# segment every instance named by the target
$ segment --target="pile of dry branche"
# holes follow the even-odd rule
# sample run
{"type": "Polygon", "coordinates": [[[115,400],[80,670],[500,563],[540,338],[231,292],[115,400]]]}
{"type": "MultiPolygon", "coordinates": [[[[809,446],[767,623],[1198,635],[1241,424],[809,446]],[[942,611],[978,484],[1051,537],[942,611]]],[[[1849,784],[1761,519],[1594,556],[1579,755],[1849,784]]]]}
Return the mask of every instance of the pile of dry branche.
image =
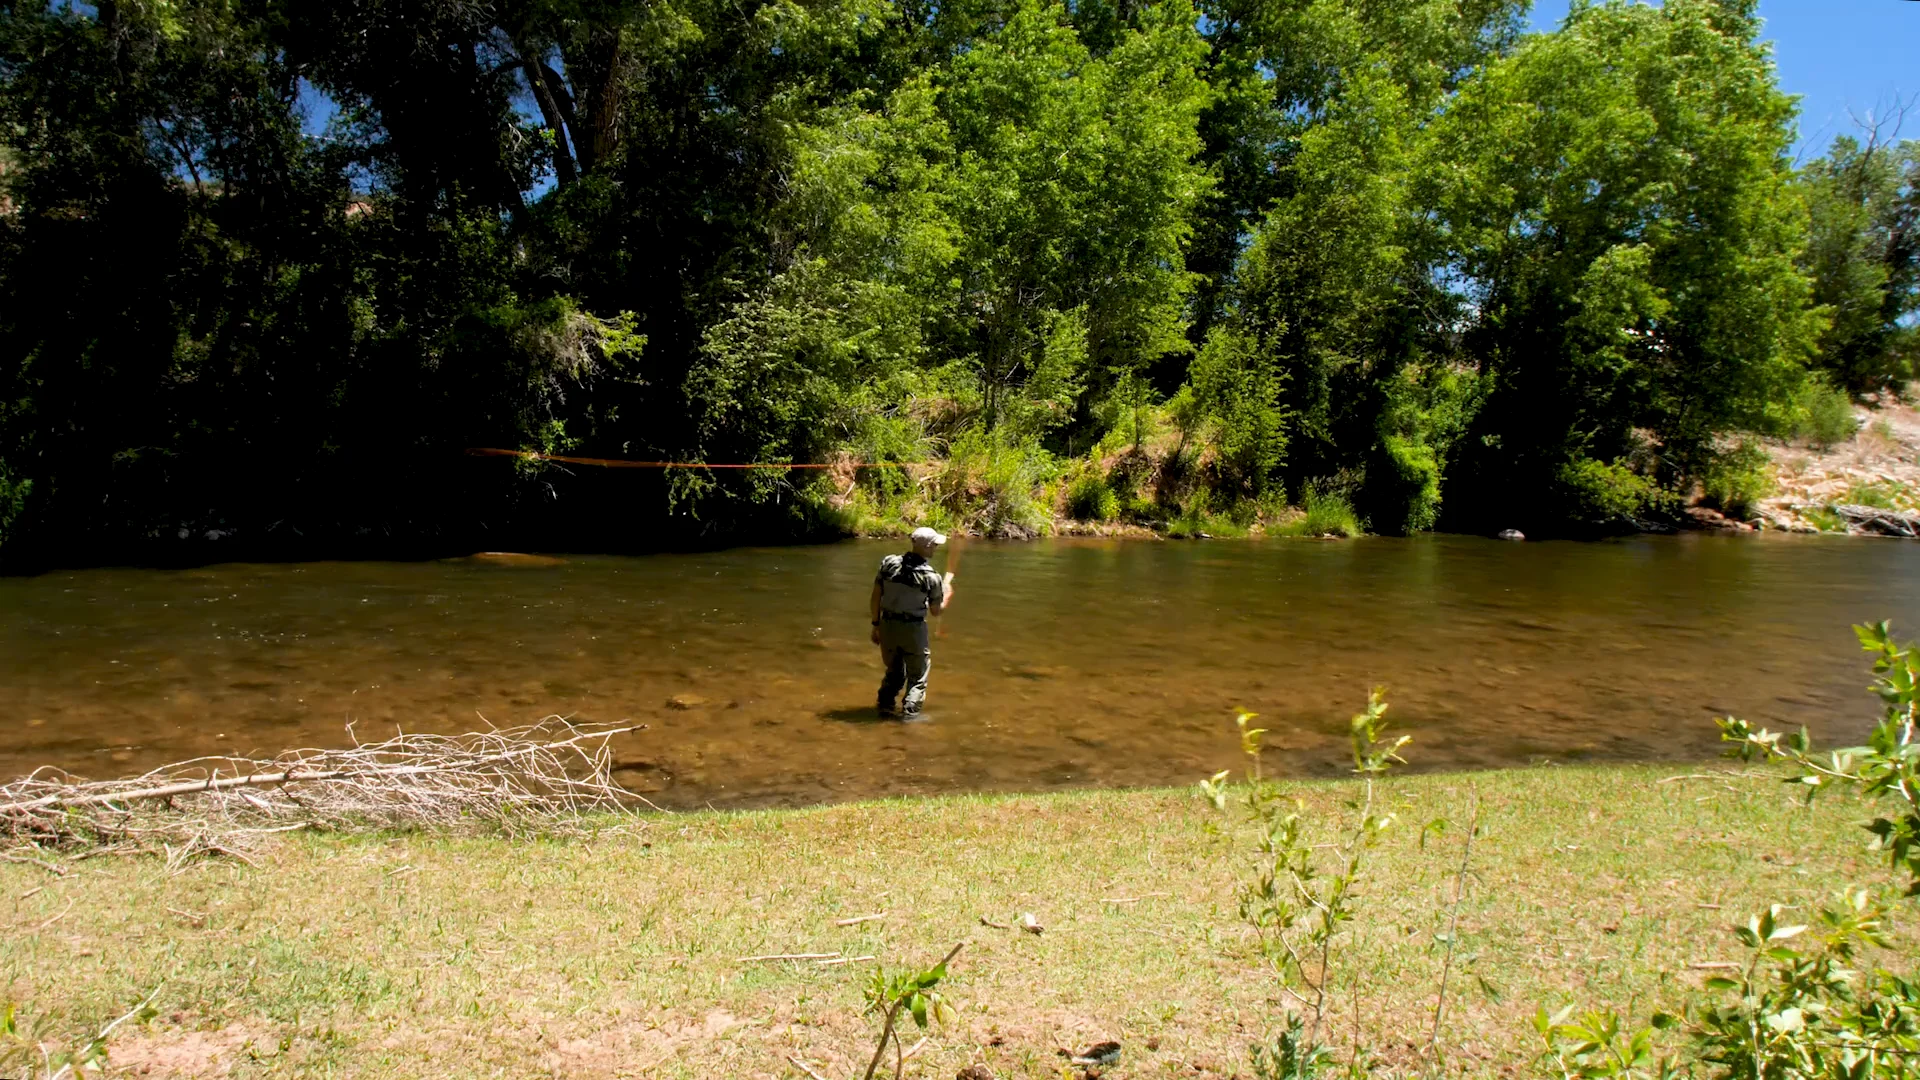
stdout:
{"type": "Polygon", "coordinates": [[[175,865],[197,855],[221,854],[247,860],[247,849],[262,835],[310,827],[476,829],[514,834],[563,832],[580,825],[583,814],[630,809],[638,798],[612,782],[608,739],[641,727],[581,728],[559,716],[530,726],[454,735],[410,734],[341,749],[289,751],[271,759],[203,758],[172,765],[130,779],[87,782],[47,768],[0,787],[0,840],[9,843],[8,861],[37,863],[59,873],[59,854],[156,852],[175,865]]]}

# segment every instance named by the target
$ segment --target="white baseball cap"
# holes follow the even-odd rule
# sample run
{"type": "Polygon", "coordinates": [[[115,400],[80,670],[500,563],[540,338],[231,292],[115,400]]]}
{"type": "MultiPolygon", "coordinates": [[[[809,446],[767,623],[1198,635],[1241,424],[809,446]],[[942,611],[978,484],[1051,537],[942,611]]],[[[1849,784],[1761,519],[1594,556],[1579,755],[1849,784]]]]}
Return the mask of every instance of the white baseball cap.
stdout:
{"type": "Polygon", "coordinates": [[[947,536],[929,527],[923,526],[915,529],[910,535],[911,542],[916,545],[940,546],[947,542],[947,536]]]}

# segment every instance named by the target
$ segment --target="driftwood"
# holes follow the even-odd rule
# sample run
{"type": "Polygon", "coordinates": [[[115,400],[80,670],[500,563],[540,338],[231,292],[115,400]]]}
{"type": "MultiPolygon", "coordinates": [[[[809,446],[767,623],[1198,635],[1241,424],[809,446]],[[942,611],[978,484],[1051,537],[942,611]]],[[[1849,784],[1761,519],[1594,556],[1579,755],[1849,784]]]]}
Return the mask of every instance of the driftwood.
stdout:
{"type": "Polygon", "coordinates": [[[1902,511],[1855,504],[1833,506],[1833,512],[1847,522],[1849,532],[1863,533],[1905,538],[1920,538],[1920,511],[1902,511]]]}
{"type": "Polygon", "coordinates": [[[193,759],[125,780],[83,781],[49,768],[0,786],[0,839],[14,842],[10,861],[29,861],[51,849],[101,849],[163,852],[171,865],[208,853],[248,860],[244,850],[266,834],[304,828],[485,828],[511,833],[562,830],[588,812],[627,809],[641,799],[612,782],[608,739],[642,727],[582,728],[561,717],[550,717],[532,726],[453,735],[414,734],[337,749],[301,749],[263,760],[223,757],[193,759]]]}

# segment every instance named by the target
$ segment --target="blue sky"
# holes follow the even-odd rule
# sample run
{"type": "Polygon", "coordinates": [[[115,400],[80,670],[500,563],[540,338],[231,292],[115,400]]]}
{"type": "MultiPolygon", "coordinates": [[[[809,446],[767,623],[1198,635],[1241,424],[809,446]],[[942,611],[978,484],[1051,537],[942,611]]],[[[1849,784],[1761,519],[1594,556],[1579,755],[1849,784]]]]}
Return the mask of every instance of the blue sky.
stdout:
{"type": "MultiPolygon", "coordinates": [[[[1819,156],[1835,135],[1852,130],[1849,109],[1863,117],[1890,104],[1897,95],[1904,101],[1920,95],[1920,3],[1913,0],[1761,0],[1760,13],[1766,22],[1761,37],[1772,41],[1782,89],[1801,96],[1800,134],[1803,151],[1809,157],[1819,156]]],[[[1531,16],[1535,29],[1554,28],[1569,9],[1567,0],[1538,0],[1531,16]]],[[[1915,109],[1904,127],[1905,137],[1920,138],[1920,108],[1915,109]]]]}

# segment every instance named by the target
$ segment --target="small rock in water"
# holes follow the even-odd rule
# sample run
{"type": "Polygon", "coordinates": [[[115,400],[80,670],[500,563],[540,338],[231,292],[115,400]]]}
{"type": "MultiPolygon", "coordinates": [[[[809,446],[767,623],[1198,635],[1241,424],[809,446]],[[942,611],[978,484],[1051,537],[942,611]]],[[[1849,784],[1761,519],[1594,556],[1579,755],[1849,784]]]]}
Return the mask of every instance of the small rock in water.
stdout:
{"type": "Polygon", "coordinates": [[[1526,539],[1524,535],[1521,531],[1514,529],[1508,529],[1500,531],[1496,537],[1501,540],[1522,541],[1526,539]]]}
{"type": "Polygon", "coordinates": [[[669,707],[684,711],[695,709],[708,704],[707,699],[697,694],[684,693],[671,696],[667,702],[669,707]]]}

